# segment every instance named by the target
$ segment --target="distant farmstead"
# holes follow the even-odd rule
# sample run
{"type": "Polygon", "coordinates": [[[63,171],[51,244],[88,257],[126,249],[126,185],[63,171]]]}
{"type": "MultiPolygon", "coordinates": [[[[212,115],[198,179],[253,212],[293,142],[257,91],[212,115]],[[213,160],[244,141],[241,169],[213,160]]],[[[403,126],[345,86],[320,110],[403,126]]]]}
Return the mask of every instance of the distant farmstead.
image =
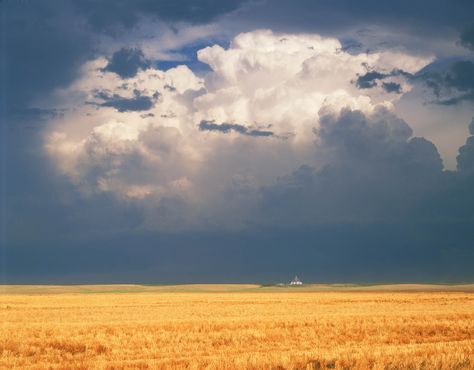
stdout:
{"type": "Polygon", "coordinates": [[[293,280],[290,283],[290,285],[303,285],[303,284],[296,275],[293,280]]]}

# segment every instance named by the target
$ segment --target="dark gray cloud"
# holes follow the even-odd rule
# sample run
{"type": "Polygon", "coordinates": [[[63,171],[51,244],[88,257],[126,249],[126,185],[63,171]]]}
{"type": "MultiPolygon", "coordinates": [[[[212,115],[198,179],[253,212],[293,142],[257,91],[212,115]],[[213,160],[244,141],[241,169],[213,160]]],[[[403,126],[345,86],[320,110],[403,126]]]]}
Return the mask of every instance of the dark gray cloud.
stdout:
{"type": "Polygon", "coordinates": [[[465,145],[462,146],[459,151],[459,155],[457,157],[457,167],[459,171],[466,172],[474,172],[474,136],[470,136],[467,140],[465,145]]]}
{"type": "Polygon", "coordinates": [[[147,118],[156,116],[152,113],[145,113],[140,115],[141,117],[142,118],[147,118]]]}
{"type": "Polygon", "coordinates": [[[102,70],[116,73],[118,75],[122,78],[130,78],[135,76],[140,69],[147,69],[150,65],[150,61],[146,60],[143,53],[140,49],[136,48],[122,48],[114,53],[110,59],[108,65],[102,70]]]}
{"type": "Polygon", "coordinates": [[[69,84],[76,76],[82,63],[94,55],[93,44],[93,37],[88,28],[74,13],[67,1],[57,1],[53,0],[38,2],[6,1],[0,2],[0,17],[1,27],[0,48],[1,52],[0,63],[0,100],[6,102],[6,110],[2,114],[7,115],[10,111],[28,108],[31,101],[38,96],[43,96],[55,88],[69,84]]]}
{"type": "MultiPolygon", "coordinates": [[[[188,22],[196,24],[208,22],[218,16],[235,9],[242,2],[233,0],[224,2],[207,0],[198,4],[184,0],[172,2],[162,0],[112,1],[48,0],[44,1],[0,1],[0,17],[1,27],[0,48],[1,52],[0,63],[0,100],[5,103],[2,115],[7,116],[11,110],[27,109],[34,98],[45,95],[56,88],[68,85],[80,72],[79,67],[86,61],[98,56],[99,50],[98,45],[100,37],[105,33],[113,36],[118,39],[135,26],[141,17],[153,17],[169,22],[188,22]]],[[[108,68],[122,76],[129,76],[138,68],[145,68],[146,63],[138,50],[124,49],[112,58],[108,68]]]]}
{"type": "Polygon", "coordinates": [[[270,218],[281,217],[284,224],[345,223],[395,222],[406,218],[425,217],[423,202],[430,196],[434,196],[443,173],[442,161],[436,148],[432,143],[422,138],[411,137],[412,131],[406,123],[392,114],[382,109],[369,118],[359,111],[344,110],[338,115],[329,114],[321,117],[321,127],[318,131],[318,157],[324,159],[326,164],[317,170],[308,166],[302,166],[291,175],[280,180],[278,184],[263,191],[265,216],[270,218]]]}
{"type": "Polygon", "coordinates": [[[435,98],[432,103],[443,105],[455,105],[465,101],[470,102],[474,102],[474,62],[471,60],[462,60],[447,61],[437,60],[427,66],[421,70],[413,74],[399,69],[395,69],[386,73],[374,70],[369,70],[365,74],[357,76],[357,79],[353,83],[360,89],[370,89],[379,86],[380,81],[383,89],[389,93],[402,93],[401,84],[385,80],[391,77],[401,77],[411,83],[422,83],[432,92],[435,98]]]}
{"type": "MultiPolygon", "coordinates": [[[[474,262],[473,235],[466,230],[473,227],[474,211],[474,200],[472,193],[474,182],[474,136],[470,136],[458,155],[458,171],[443,171],[441,160],[435,146],[430,142],[422,138],[411,137],[411,131],[404,122],[382,111],[371,117],[347,110],[338,115],[327,115],[322,118],[318,155],[326,157],[326,165],[319,169],[308,166],[302,166],[287,177],[281,179],[277,185],[263,189],[263,208],[265,219],[280,223],[282,229],[292,230],[306,224],[309,229],[315,224],[324,230],[331,225],[359,225],[354,227],[371,229],[366,243],[354,239],[354,255],[363,255],[369,260],[383,260],[400,266],[405,264],[402,256],[417,251],[421,254],[416,257],[412,254],[409,260],[420,258],[418,263],[423,271],[427,266],[421,260],[443,255],[442,260],[448,260],[464,269],[462,258],[474,262]],[[381,238],[378,246],[370,247],[374,235],[396,229],[400,233],[389,238],[381,238]],[[443,242],[429,241],[433,235],[442,235],[443,242]],[[453,235],[448,229],[452,227],[457,230],[453,235]],[[406,240],[404,236],[407,232],[411,234],[406,240]]],[[[441,262],[427,264],[433,267],[437,264],[442,272],[452,276],[453,270],[441,262]]],[[[470,123],[470,132],[474,135],[474,122],[470,123]]],[[[323,240],[322,249],[329,243],[323,240]]]]}
{"type": "Polygon", "coordinates": [[[365,74],[358,77],[356,81],[356,86],[360,89],[368,89],[377,86],[377,81],[385,78],[389,76],[390,75],[382,73],[375,71],[370,71],[365,74]]]}
{"type": "Polygon", "coordinates": [[[386,92],[391,93],[395,93],[399,94],[402,93],[402,89],[400,84],[393,82],[383,82],[382,85],[383,88],[386,92]]]}
{"type": "Polygon", "coordinates": [[[219,1],[217,0],[207,0],[196,2],[192,2],[188,0],[177,0],[172,2],[163,0],[139,0],[135,1],[119,0],[106,0],[98,2],[91,0],[73,0],[75,7],[79,13],[83,15],[94,29],[105,32],[113,33],[122,28],[129,29],[135,26],[143,16],[154,17],[167,21],[175,22],[180,21],[196,24],[209,22],[221,15],[234,10],[246,1],[238,0],[219,1]]]}
{"type": "Polygon", "coordinates": [[[7,282],[28,284],[35,283],[63,284],[92,283],[139,283],[162,284],[191,283],[267,283],[288,282],[296,273],[305,282],[327,283],[433,282],[470,282],[474,277],[472,268],[474,232],[471,224],[389,224],[379,223],[371,225],[321,225],[317,227],[292,230],[279,228],[249,232],[211,232],[177,233],[123,232],[79,235],[64,247],[65,238],[53,238],[30,248],[27,243],[16,242],[8,251],[7,282]]]}
{"type": "MultiPolygon", "coordinates": [[[[378,86],[378,83],[388,78],[393,77],[398,77],[400,76],[405,78],[408,80],[412,80],[414,77],[414,75],[400,69],[395,69],[387,73],[371,70],[362,75],[358,75],[355,81],[356,87],[360,89],[370,89],[378,86]]],[[[383,82],[382,86],[385,91],[390,93],[392,92],[401,93],[401,88],[400,84],[392,82],[383,82]]]]}
{"type": "Polygon", "coordinates": [[[462,45],[467,48],[474,50],[474,24],[472,24],[464,29],[461,33],[460,38],[461,45],[462,45]]]}
{"type": "Polygon", "coordinates": [[[466,142],[459,150],[459,154],[457,157],[457,169],[462,172],[469,173],[474,173],[474,117],[469,126],[469,131],[471,136],[468,137],[466,142]]]}
{"type": "Polygon", "coordinates": [[[10,117],[16,121],[25,122],[38,121],[42,121],[54,119],[63,116],[66,111],[65,109],[55,108],[45,108],[32,107],[23,109],[19,108],[10,110],[10,117]]]}
{"type": "Polygon", "coordinates": [[[97,91],[94,96],[102,102],[90,102],[89,104],[95,105],[101,107],[110,107],[115,108],[118,112],[139,111],[144,111],[148,110],[152,108],[156,100],[159,96],[159,93],[156,93],[151,97],[143,95],[137,90],[134,90],[134,96],[131,98],[126,98],[121,96],[117,94],[111,94],[106,91],[97,91]]]}
{"type": "Polygon", "coordinates": [[[274,133],[272,131],[255,129],[250,129],[244,125],[236,124],[225,123],[217,124],[212,121],[208,121],[202,120],[199,125],[199,129],[203,131],[215,131],[223,133],[228,133],[233,131],[243,135],[251,136],[256,137],[265,137],[274,136],[274,133]]]}
{"type": "Polygon", "coordinates": [[[455,105],[462,102],[474,102],[474,62],[471,60],[460,60],[451,63],[436,70],[429,70],[418,75],[417,79],[423,81],[428,88],[432,91],[435,97],[434,103],[442,105],[455,105]]]}
{"type": "Polygon", "coordinates": [[[400,34],[400,29],[413,36],[429,39],[444,38],[448,33],[455,40],[464,26],[472,23],[472,14],[474,14],[474,3],[469,0],[454,0],[412,1],[408,0],[392,1],[363,0],[355,2],[351,0],[337,0],[333,1],[319,0],[300,0],[296,2],[290,2],[283,0],[252,1],[241,14],[241,22],[249,26],[256,25],[260,28],[271,28],[276,31],[286,31],[317,32],[323,34],[347,36],[346,32],[358,29],[368,30],[372,27],[379,27],[384,30],[392,30],[400,34]]]}
{"type": "MultiPolygon", "coordinates": [[[[319,133],[322,140],[319,154],[327,155],[327,165],[319,171],[305,165],[271,188],[264,189],[264,211],[269,220],[278,224],[245,231],[233,232],[154,233],[140,230],[143,214],[133,203],[119,206],[106,194],[90,199],[81,197],[60,180],[52,186],[48,179],[57,179],[53,173],[41,168],[15,168],[16,160],[10,164],[9,175],[21,179],[22,190],[8,197],[7,247],[4,251],[3,283],[68,283],[129,282],[150,283],[244,282],[272,283],[287,280],[297,273],[304,281],[325,282],[365,282],[398,281],[456,282],[473,280],[474,206],[472,195],[473,179],[460,173],[443,172],[436,148],[423,138],[411,138],[412,132],[405,122],[382,110],[370,118],[359,112],[346,110],[338,116],[324,115],[319,133]],[[31,193],[31,172],[41,173],[42,182],[35,181],[36,191],[31,193]],[[58,199],[58,190],[67,192],[66,201],[58,199]],[[37,199],[38,190],[43,196],[37,199]]],[[[13,146],[22,142],[11,141],[13,146]]]]}
{"type": "Polygon", "coordinates": [[[364,47],[362,43],[352,37],[341,37],[339,41],[340,41],[341,45],[340,51],[348,53],[352,55],[356,55],[361,53],[362,51],[363,53],[363,47],[364,47]]]}
{"type": "Polygon", "coordinates": [[[444,82],[448,88],[454,88],[460,91],[466,91],[470,90],[474,88],[474,62],[470,61],[459,61],[452,64],[451,68],[448,72],[444,77],[444,82]]]}

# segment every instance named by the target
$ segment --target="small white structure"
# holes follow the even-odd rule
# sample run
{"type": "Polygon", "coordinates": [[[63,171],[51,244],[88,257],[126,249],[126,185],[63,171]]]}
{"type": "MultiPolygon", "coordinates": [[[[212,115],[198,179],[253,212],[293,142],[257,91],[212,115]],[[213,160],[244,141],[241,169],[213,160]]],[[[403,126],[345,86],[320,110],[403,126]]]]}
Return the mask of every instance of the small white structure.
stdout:
{"type": "Polygon", "coordinates": [[[290,283],[290,285],[303,285],[303,284],[296,275],[293,280],[290,283]]]}

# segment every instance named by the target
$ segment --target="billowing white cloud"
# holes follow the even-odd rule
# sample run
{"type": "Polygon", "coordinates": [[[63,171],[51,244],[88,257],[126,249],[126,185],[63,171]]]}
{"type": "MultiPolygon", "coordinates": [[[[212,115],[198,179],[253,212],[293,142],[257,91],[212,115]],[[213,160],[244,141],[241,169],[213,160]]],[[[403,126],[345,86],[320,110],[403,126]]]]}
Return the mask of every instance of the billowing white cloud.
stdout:
{"type": "MultiPolygon", "coordinates": [[[[227,49],[214,45],[198,51],[198,60],[209,65],[211,72],[201,78],[184,65],[164,71],[150,67],[140,71],[132,78],[122,79],[116,74],[103,70],[107,63],[105,58],[92,61],[83,66],[81,77],[66,89],[57,92],[59,100],[71,106],[67,113],[50,124],[45,139],[45,146],[61,173],[67,176],[87,196],[102,192],[112,193],[123,202],[142,202],[147,214],[147,227],[159,228],[222,227],[241,227],[251,220],[250,216],[257,206],[261,187],[270,185],[302,164],[318,167],[322,163],[314,148],[319,116],[349,108],[369,114],[383,107],[390,111],[399,95],[387,93],[379,89],[362,90],[355,87],[354,80],[369,69],[388,72],[400,67],[409,72],[415,72],[430,62],[429,58],[419,57],[400,52],[385,51],[369,54],[352,55],[343,51],[338,40],[307,34],[275,34],[266,29],[237,35],[227,49]]],[[[411,87],[402,81],[404,92],[411,87]]]]}
{"type": "MultiPolygon", "coordinates": [[[[232,42],[229,48],[225,49],[217,45],[203,49],[198,52],[199,60],[209,65],[213,71],[206,79],[208,93],[195,99],[194,103],[198,116],[203,119],[225,122],[237,122],[256,125],[272,124],[278,132],[283,134],[289,132],[296,134],[298,139],[307,138],[310,131],[317,122],[318,112],[323,105],[329,105],[341,108],[346,106],[367,111],[372,110],[375,102],[390,105],[398,96],[393,94],[385,94],[379,89],[372,91],[360,91],[353,83],[357,75],[366,73],[368,67],[387,72],[401,67],[408,72],[415,72],[430,62],[430,58],[422,58],[408,55],[400,52],[386,51],[377,53],[353,55],[342,51],[338,40],[312,35],[276,35],[269,31],[257,31],[238,35],[232,42]]],[[[410,88],[405,82],[401,82],[407,92],[410,88]]]]}

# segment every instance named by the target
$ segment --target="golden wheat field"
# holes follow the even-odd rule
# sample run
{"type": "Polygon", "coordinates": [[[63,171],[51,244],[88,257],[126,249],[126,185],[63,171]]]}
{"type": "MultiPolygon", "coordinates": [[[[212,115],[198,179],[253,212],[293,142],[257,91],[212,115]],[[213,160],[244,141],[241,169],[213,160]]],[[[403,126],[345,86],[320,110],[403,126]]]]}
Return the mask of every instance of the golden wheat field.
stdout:
{"type": "Polygon", "coordinates": [[[351,290],[329,291],[300,289],[269,289],[240,285],[238,289],[154,289],[145,287],[138,289],[123,287],[119,290],[85,287],[70,289],[58,287],[45,290],[24,287],[4,289],[0,297],[0,368],[41,369],[287,369],[474,369],[474,292],[409,291],[351,290]]]}

